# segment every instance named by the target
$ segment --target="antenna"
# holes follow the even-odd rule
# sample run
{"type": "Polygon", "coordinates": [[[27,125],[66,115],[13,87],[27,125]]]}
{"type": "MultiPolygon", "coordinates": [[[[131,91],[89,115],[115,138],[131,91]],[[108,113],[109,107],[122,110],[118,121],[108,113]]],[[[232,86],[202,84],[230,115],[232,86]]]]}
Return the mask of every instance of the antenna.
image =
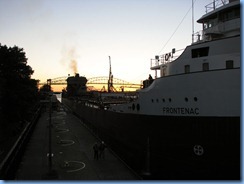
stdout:
{"type": "MultiPolygon", "coordinates": [[[[187,12],[182,19],[178,25],[175,30],[167,41],[164,45],[159,52],[160,55],[161,52],[165,47],[174,35],[184,20],[192,8],[192,7],[194,3],[192,3],[192,5],[188,10],[187,12]]],[[[191,0],[195,2],[197,0],[191,0]]]]}

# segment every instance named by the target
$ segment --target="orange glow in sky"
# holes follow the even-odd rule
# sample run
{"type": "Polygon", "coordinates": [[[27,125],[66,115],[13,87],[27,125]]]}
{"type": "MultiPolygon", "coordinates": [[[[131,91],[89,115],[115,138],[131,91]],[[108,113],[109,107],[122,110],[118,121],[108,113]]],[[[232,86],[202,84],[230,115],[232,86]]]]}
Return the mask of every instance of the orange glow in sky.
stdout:
{"type": "MultiPolygon", "coordinates": [[[[187,45],[191,44],[192,26],[191,10],[186,16],[187,11],[192,7],[192,0],[174,0],[170,1],[160,0],[125,0],[121,1],[103,0],[94,0],[90,1],[84,0],[35,0],[31,1],[27,0],[0,0],[0,36],[1,44],[10,47],[15,45],[24,49],[29,64],[34,71],[32,78],[39,79],[42,83],[49,79],[70,75],[74,75],[75,71],[88,78],[99,76],[108,76],[109,70],[109,63],[108,56],[111,56],[112,66],[112,74],[117,78],[134,83],[138,83],[147,78],[150,73],[154,77],[154,72],[150,70],[150,59],[159,54],[163,54],[170,51],[174,48],[177,50],[184,49],[187,45]],[[182,23],[178,30],[172,35],[181,21],[182,23]],[[181,20],[185,16],[184,21],[181,20]]],[[[213,1],[211,0],[205,0],[203,1],[195,1],[195,23],[205,12],[205,6],[213,1]]],[[[196,23],[195,26],[195,31],[201,30],[201,25],[196,23]]]]}

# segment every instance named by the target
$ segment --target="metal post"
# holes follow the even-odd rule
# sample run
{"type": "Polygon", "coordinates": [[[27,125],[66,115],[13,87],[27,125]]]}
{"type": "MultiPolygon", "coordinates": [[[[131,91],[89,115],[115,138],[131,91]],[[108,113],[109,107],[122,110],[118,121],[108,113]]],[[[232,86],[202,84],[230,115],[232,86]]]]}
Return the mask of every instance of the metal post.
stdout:
{"type": "Polygon", "coordinates": [[[52,164],[52,156],[53,158],[52,149],[52,143],[51,145],[52,137],[52,133],[51,135],[52,127],[51,120],[52,114],[51,116],[52,112],[52,106],[51,93],[50,95],[50,102],[49,117],[49,121],[48,125],[49,131],[49,138],[48,145],[49,143],[49,148],[48,152],[50,153],[47,154],[48,158],[48,171],[45,177],[43,178],[46,179],[50,180],[57,179],[58,179],[58,174],[54,169],[53,171],[52,164]]]}
{"type": "Polygon", "coordinates": [[[52,106],[51,95],[50,98],[50,102],[49,117],[49,171],[51,174],[52,168],[52,152],[51,139],[52,135],[51,134],[51,120],[52,106]]]}
{"type": "MultiPolygon", "coordinates": [[[[49,131],[49,138],[48,145],[49,143],[48,158],[48,172],[46,176],[46,179],[57,179],[58,177],[58,173],[54,170],[52,168],[52,156],[53,158],[52,149],[52,131],[51,133],[52,129],[52,124],[51,120],[52,116],[52,94],[53,96],[52,92],[50,91],[49,96],[50,103],[48,104],[50,104],[49,115],[49,121],[48,125],[49,131]]],[[[51,79],[48,80],[48,85],[50,85],[50,89],[51,90],[51,79]]]]}
{"type": "Polygon", "coordinates": [[[194,43],[194,0],[192,0],[192,43],[194,43]]]}

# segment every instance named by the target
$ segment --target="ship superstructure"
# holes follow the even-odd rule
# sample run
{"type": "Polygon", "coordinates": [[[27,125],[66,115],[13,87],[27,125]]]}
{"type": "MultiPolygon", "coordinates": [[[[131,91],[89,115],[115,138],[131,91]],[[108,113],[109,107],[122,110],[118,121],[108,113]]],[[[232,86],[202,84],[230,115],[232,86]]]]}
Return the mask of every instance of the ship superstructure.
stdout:
{"type": "Polygon", "coordinates": [[[212,7],[213,10],[209,12],[197,21],[203,25],[202,34],[198,36],[199,39],[186,48],[180,56],[174,57],[177,54],[175,49],[168,53],[158,56],[151,60],[151,69],[155,71],[155,75],[160,72],[160,78],[156,77],[153,84],[148,87],[138,92],[139,96],[138,100],[126,106],[111,106],[112,111],[156,115],[190,116],[188,115],[199,116],[225,116],[236,117],[240,116],[240,26],[240,5],[239,1],[231,1],[230,3],[224,4],[220,7],[216,8],[212,7]],[[232,89],[230,94],[230,89],[232,89]]]}

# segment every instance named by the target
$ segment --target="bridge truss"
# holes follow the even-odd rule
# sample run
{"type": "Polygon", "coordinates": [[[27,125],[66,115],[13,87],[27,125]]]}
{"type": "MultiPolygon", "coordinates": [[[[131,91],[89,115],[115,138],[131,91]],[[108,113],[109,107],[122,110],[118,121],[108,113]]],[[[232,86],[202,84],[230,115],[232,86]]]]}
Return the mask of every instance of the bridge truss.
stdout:
{"type": "MultiPolygon", "coordinates": [[[[109,77],[105,76],[99,76],[101,77],[97,77],[87,78],[88,81],[87,82],[88,89],[97,88],[94,86],[102,86],[107,87],[108,83],[109,77]]],[[[116,78],[113,78],[113,85],[119,92],[119,90],[127,88],[132,89],[137,89],[141,88],[141,84],[137,84],[128,82],[124,80],[116,78]]],[[[51,79],[51,85],[67,85],[67,76],[62,76],[64,77],[60,77],[51,79]]],[[[48,83],[45,82],[41,82],[40,81],[39,86],[41,86],[48,83]]],[[[98,88],[99,90],[99,87],[98,88]]]]}

